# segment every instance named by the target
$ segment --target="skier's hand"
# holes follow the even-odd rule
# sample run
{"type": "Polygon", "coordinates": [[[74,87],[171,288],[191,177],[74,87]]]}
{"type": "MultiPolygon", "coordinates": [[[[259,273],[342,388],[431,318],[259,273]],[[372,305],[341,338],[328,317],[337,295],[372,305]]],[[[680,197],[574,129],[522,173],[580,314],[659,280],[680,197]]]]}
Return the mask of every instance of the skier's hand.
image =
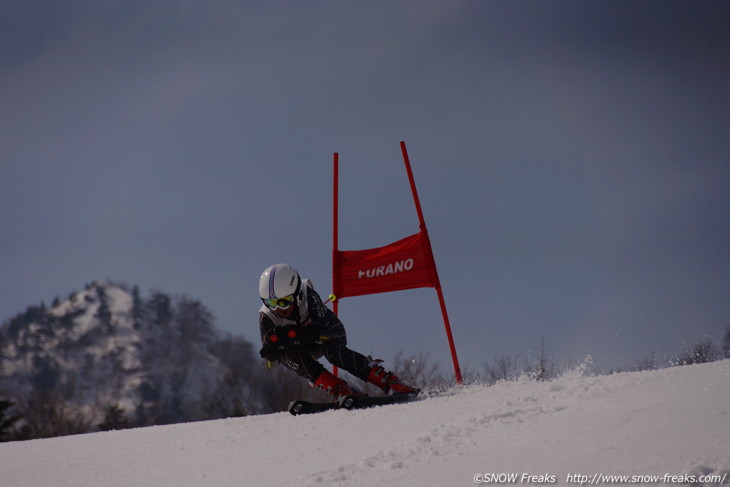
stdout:
{"type": "Polygon", "coordinates": [[[271,362],[276,362],[279,358],[279,353],[274,349],[268,346],[263,346],[259,352],[261,357],[270,361],[271,362]]]}

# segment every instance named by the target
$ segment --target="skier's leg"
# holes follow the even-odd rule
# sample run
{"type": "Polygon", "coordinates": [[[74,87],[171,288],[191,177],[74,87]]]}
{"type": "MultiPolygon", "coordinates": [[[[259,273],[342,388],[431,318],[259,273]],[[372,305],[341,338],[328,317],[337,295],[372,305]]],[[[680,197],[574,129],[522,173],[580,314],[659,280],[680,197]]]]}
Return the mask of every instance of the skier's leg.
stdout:
{"type": "Polygon", "coordinates": [[[323,349],[324,355],[327,360],[334,365],[342,369],[365,381],[370,369],[369,363],[371,359],[353,350],[349,349],[344,341],[337,341],[326,344],[323,349]]]}
{"type": "Polygon", "coordinates": [[[340,401],[344,396],[356,394],[351,388],[347,382],[340,378],[335,376],[327,370],[323,370],[322,372],[313,383],[315,387],[333,395],[336,401],[340,401]]]}
{"type": "Polygon", "coordinates": [[[383,361],[375,360],[371,362],[372,367],[369,371],[366,381],[375,385],[381,389],[386,394],[408,394],[415,393],[416,389],[404,383],[393,373],[388,371],[379,364],[383,361]]]}
{"type": "Polygon", "coordinates": [[[287,350],[282,353],[280,359],[281,364],[292,370],[300,376],[313,383],[325,369],[323,365],[317,360],[321,355],[321,350],[314,348],[297,348],[287,350]]]}
{"type": "Polygon", "coordinates": [[[369,363],[371,359],[347,347],[347,338],[345,329],[343,324],[339,320],[327,329],[326,334],[331,338],[322,347],[322,351],[326,359],[332,364],[340,368],[365,381],[370,369],[369,363]]]}
{"type": "Polygon", "coordinates": [[[308,348],[299,348],[287,350],[283,355],[281,359],[281,363],[309,381],[315,387],[331,394],[337,400],[344,396],[349,395],[354,393],[347,383],[326,370],[322,364],[317,360],[322,354],[319,347],[310,347],[308,348]]]}
{"type": "Polygon", "coordinates": [[[329,362],[338,367],[349,372],[364,381],[375,385],[381,389],[385,394],[402,393],[412,393],[417,390],[405,384],[393,373],[386,370],[380,365],[382,361],[373,359],[348,348],[342,341],[332,343],[328,343],[323,349],[325,357],[329,362]]]}

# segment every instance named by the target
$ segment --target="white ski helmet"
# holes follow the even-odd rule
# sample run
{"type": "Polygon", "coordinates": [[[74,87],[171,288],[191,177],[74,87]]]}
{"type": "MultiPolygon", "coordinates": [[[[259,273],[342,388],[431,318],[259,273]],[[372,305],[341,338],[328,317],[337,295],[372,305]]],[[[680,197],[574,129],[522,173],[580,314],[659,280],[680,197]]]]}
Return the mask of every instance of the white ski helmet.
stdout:
{"type": "Polygon", "coordinates": [[[301,286],[301,279],[297,271],[288,264],[280,263],[271,266],[264,270],[260,277],[259,288],[259,293],[261,298],[265,303],[267,299],[279,299],[298,294],[301,286]]]}

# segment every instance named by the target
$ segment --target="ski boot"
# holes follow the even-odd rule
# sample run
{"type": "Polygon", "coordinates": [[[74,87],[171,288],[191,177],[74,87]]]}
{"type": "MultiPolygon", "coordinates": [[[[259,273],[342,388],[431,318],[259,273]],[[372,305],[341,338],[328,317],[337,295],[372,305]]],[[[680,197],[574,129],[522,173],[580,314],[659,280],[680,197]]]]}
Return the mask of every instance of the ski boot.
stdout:
{"type": "Polygon", "coordinates": [[[325,370],[318,377],[314,382],[313,386],[330,394],[334,397],[335,402],[341,403],[347,396],[360,395],[359,393],[351,388],[347,382],[335,376],[331,373],[325,370]]]}
{"type": "Polygon", "coordinates": [[[402,382],[395,374],[384,369],[380,364],[383,360],[374,360],[367,364],[371,367],[366,380],[370,383],[375,385],[383,391],[386,395],[401,394],[413,394],[418,392],[418,390],[402,382]]]}

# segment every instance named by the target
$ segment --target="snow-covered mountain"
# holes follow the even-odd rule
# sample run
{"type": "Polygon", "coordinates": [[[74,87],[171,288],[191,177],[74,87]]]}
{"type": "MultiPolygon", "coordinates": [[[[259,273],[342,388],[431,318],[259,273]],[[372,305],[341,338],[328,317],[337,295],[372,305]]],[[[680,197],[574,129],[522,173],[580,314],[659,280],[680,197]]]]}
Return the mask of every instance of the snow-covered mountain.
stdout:
{"type": "Polygon", "coordinates": [[[297,417],[284,413],[0,444],[3,487],[121,487],[151,485],[158,487],[295,486],[462,486],[488,484],[543,485],[730,485],[730,359],[719,362],[605,376],[585,376],[580,369],[549,382],[522,380],[456,389],[455,394],[406,404],[355,411],[337,411],[297,417]]]}
{"type": "Polygon", "coordinates": [[[104,420],[110,408],[131,425],[163,424],[267,411],[265,391],[254,383],[260,366],[254,361],[252,345],[244,340],[225,335],[216,330],[212,314],[200,302],[184,297],[172,297],[158,291],[143,299],[136,288],[130,290],[124,285],[96,282],[62,300],[56,299],[51,307],[33,307],[0,326],[0,398],[10,398],[23,409],[28,427],[38,427],[33,415],[46,421],[45,413],[62,411],[68,417],[52,419],[68,423],[64,430],[31,432],[32,437],[89,431],[104,420]]]}

